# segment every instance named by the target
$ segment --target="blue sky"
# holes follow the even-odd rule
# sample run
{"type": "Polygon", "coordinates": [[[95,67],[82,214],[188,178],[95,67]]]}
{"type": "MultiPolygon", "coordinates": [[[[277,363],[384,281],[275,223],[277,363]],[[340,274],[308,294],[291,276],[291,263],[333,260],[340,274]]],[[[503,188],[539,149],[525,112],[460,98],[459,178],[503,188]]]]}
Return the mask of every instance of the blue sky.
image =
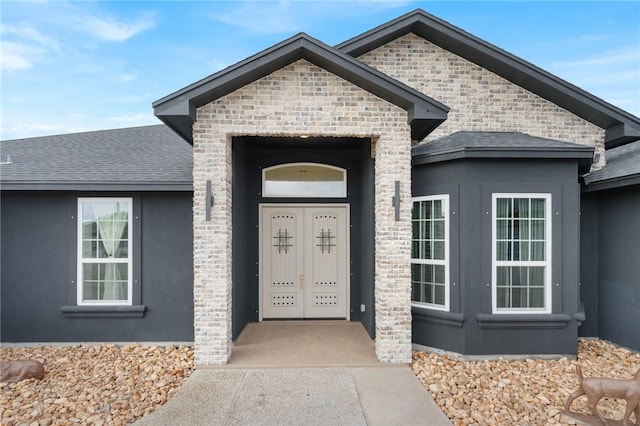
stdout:
{"type": "Polygon", "coordinates": [[[635,115],[640,115],[640,2],[569,2],[539,1],[535,2],[375,1],[281,1],[277,2],[201,1],[187,2],[169,1],[105,2],[74,1],[0,1],[1,139],[8,139],[160,123],[153,115],[152,102],[179,89],[302,31],[330,45],[334,45],[419,7],[572,83],[635,115]]]}

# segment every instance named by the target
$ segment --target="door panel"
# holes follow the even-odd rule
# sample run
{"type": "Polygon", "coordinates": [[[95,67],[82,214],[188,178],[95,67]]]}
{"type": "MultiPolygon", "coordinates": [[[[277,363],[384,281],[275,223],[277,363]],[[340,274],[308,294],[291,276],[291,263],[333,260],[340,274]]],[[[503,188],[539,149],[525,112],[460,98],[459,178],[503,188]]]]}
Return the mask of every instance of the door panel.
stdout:
{"type": "Polygon", "coordinates": [[[272,209],[264,209],[263,224],[262,252],[264,257],[263,298],[262,308],[264,318],[291,318],[302,317],[304,308],[303,293],[300,280],[304,278],[301,274],[303,270],[303,209],[272,209]]]}
{"type": "Polygon", "coordinates": [[[348,244],[347,207],[327,207],[263,206],[262,213],[261,287],[262,291],[261,314],[262,318],[347,318],[348,273],[347,268],[349,259],[348,244]]]}
{"type": "Polygon", "coordinates": [[[346,226],[345,209],[337,208],[307,208],[305,214],[305,240],[306,246],[305,255],[305,271],[309,279],[308,285],[305,289],[305,317],[312,318],[346,317],[346,226]]]}

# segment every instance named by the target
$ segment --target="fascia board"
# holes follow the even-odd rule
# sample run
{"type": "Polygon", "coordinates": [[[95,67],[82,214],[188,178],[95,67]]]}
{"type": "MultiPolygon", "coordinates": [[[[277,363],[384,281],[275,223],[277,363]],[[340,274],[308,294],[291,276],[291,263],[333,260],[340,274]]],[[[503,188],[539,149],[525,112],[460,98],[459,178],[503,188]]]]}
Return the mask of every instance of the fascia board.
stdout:
{"type": "Polygon", "coordinates": [[[630,186],[639,185],[640,187],[640,174],[636,174],[632,175],[622,176],[606,180],[594,182],[587,184],[582,187],[582,192],[593,192],[630,186]]]}
{"type": "Polygon", "coordinates": [[[615,148],[640,139],[640,126],[636,127],[630,125],[626,123],[621,123],[617,125],[606,129],[605,136],[605,148],[610,149],[615,148]]]}
{"type": "Polygon", "coordinates": [[[593,156],[593,148],[587,147],[583,148],[541,149],[496,148],[476,147],[468,147],[457,149],[445,150],[433,153],[415,154],[412,157],[412,165],[419,165],[461,159],[558,159],[591,160],[593,156]]]}
{"type": "Polygon", "coordinates": [[[145,191],[157,192],[161,191],[168,192],[172,191],[181,192],[193,192],[193,182],[104,182],[48,182],[26,181],[3,181],[0,187],[1,191],[102,191],[115,191],[122,192],[145,191]]]}

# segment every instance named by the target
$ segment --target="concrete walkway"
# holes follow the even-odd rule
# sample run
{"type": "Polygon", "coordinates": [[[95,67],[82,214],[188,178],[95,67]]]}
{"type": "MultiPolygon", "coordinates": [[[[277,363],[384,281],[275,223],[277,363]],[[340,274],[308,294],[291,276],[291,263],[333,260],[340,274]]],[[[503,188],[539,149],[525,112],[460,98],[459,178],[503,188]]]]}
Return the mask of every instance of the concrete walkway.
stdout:
{"type": "Polygon", "coordinates": [[[408,367],[327,368],[211,369],[197,369],[179,391],[161,408],[135,423],[140,426],[173,425],[385,425],[452,425],[408,367]]]}
{"type": "Polygon", "coordinates": [[[247,325],[234,344],[229,365],[215,368],[199,367],[172,398],[156,411],[138,421],[135,425],[262,425],[436,425],[452,425],[407,366],[384,366],[377,361],[373,342],[360,323],[343,321],[266,321],[247,325]]]}

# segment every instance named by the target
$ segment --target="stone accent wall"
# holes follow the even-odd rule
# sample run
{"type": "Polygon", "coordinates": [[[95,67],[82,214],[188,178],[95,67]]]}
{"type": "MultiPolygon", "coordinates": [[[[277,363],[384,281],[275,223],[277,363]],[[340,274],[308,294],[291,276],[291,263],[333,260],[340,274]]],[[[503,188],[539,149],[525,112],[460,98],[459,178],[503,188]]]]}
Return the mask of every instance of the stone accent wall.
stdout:
{"type": "Polygon", "coordinates": [[[225,364],[231,355],[231,289],[232,181],[231,142],[233,136],[249,135],[264,136],[298,136],[304,134],[315,136],[368,137],[375,141],[375,222],[376,244],[375,290],[376,352],[381,362],[409,363],[411,359],[410,248],[411,237],[410,132],[405,111],[365,91],[306,61],[301,60],[198,109],[194,131],[194,316],[196,365],[225,364]],[[207,178],[211,180],[215,201],[210,222],[205,221],[204,193],[207,178]],[[395,221],[392,200],[395,180],[400,180],[401,200],[401,221],[395,221]]]}
{"type": "Polygon", "coordinates": [[[535,136],[594,146],[601,159],[594,169],[604,167],[604,130],[540,97],[479,66],[433,44],[414,34],[410,33],[362,56],[359,60],[441,102],[451,108],[446,121],[424,140],[436,139],[460,130],[479,131],[509,131],[526,133],[535,136]]]}

